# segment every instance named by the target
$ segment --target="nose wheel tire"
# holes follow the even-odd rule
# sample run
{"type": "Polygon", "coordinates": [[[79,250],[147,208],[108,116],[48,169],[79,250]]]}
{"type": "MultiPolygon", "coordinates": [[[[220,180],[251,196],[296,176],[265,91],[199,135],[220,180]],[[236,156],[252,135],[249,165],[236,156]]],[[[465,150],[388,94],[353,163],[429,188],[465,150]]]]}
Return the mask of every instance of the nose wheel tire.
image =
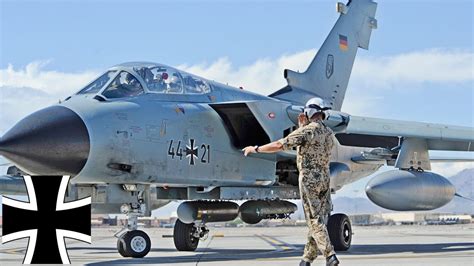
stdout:
{"type": "Polygon", "coordinates": [[[174,229],[174,242],[175,246],[178,251],[194,251],[197,249],[199,242],[199,238],[195,236],[197,229],[194,223],[188,224],[183,223],[178,219],[175,224],[174,229]]]}
{"type": "Polygon", "coordinates": [[[151,248],[151,241],[149,237],[145,232],[138,230],[132,230],[134,231],[129,231],[120,237],[117,241],[117,248],[119,253],[124,257],[142,258],[148,254],[151,248]]]}
{"type": "Polygon", "coordinates": [[[118,238],[117,241],[117,249],[120,255],[124,257],[130,257],[130,256],[126,250],[125,248],[125,244],[123,238],[118,238]]]}
{"type": "Polygon", "coordinates": [[[350,220],[347,215],[343,214],[335,214],[330,216],[328,222],[327,227],[329,235],[330,240],[334,247],[335,251],[345,251],[349,249],[351,245],[352,237],[352,229],[350,220]]]}

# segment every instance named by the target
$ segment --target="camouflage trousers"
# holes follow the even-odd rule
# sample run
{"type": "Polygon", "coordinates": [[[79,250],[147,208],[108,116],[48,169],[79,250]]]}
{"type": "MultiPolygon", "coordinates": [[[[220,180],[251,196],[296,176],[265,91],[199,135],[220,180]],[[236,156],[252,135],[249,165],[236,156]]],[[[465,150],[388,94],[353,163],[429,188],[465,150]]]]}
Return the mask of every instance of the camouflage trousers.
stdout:
{"type": "Polygon", "coordinates": [[[309,229],[307,242],[304,249],[303,260],[311,263],[316,259],[319,249],[326,258],[336,253],[330,241],[326,225],[328,217],[332,207],[330,196],[329,179],[329,174],[322,174],[319,172],[309,171],[307,172],[300,172],[299,183],[300,193],[304,210],[306,221],[309,229]]]}

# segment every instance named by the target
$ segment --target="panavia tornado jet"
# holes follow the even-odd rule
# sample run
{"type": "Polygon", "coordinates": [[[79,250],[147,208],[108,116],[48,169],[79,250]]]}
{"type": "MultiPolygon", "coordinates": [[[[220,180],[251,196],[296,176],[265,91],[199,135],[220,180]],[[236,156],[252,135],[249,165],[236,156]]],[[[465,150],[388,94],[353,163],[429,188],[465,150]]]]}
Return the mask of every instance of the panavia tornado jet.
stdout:
{"type": "MultiPolygon", "coordinates": [[[[333,109],[326,111],[326,123],[337,135],[330,166],[331,189],[334,194],[344,186],[374,173],[383,165],[395,166],[393,170],[376,175],[366,186],[367,196],[378,206],[399,211],[436,209],[450,202],[456,194],[455,188],[445,177],[432,172],[428,150],[473,151],[473,128],[355,116],[340,111],[358,48],[368,49],[372,30],[377,28],[376,12],[377,4],[370,0],[354,0],[336,5],[340,16],[306,71],[300,73],[288,69],[283,72],[288,85],[267,96],[257,94],[200,77],[163,64],[144,62],[125,63],[112,67],[95,80],[60,103],[38,111],[21,120],[0,139],[0,153],[13,164],[0,180],[0,193],[5,194],[27,195],[22,176],[71,176],[67,197],[71,200],[92,196],[92,211],[100,213],[123,213],[128,215],[128,224],[118,235],[118,252],[126,257],[144,257],[151,248],[151,240],[143,231],[137,230],[137,217],[151,215],[151,211],[175,200],[184,201],[178,208],[178,217],[174,229],[174,243],[179,251],[194,251],[200,240],[208,234],[207,223],[235,220],[238,216],[246,223],[254,224],[264,219],[283,218],[296,211],[296,205],[287,200],[299,198],[296,151],[243,156],[241,148],[251,145],[262,145],[286,136],[296,128],[298,115],[309,98],[318,98],[330,103],[333,109]],[[239,206],[236,200],[245,202],[239,206]]],[[[332,242],[337,250],[348,250],[352,236],[350,221],[345,214],[333,214],[327,222],[332,242]]]]}

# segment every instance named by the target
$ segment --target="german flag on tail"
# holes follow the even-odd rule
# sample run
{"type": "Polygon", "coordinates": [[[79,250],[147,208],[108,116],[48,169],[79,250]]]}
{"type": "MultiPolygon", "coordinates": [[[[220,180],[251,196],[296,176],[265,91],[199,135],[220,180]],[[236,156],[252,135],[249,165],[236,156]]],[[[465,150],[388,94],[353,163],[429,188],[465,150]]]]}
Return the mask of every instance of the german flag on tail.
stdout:
{"type": "Polygon", "coordinates": [[[339,35],[339,48],[343,51],[347,51],[348,49],[348,41],[347,37],[343,35],[339,35]]]}

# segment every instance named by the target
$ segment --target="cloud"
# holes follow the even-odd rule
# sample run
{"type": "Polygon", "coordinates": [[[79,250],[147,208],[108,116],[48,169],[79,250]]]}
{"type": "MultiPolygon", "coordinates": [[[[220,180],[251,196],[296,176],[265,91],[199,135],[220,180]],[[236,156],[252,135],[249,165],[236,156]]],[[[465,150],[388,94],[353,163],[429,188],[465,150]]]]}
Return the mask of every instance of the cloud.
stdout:
{"type": "Polygon", "coordinates": [[[426,83],[455,83],[472,82],[474,79],[474,52],[455,49],[431,49],[429,50],[419,51],[395,55],[391,56],[377,57],[370,56],[366,57],[362,57],[355,62],[351,84],[358,87],[382,89],[383,88],[402,89],[407,88],[405,85],[409,84],[415,86],[426,83]]]}
{"type": "Polygon", "coordinates": [[[98,71],[87,70],[87,71],[72,73],[61,72],[52,70],[44,70],[50,61],[35,61],[30,63],[23,69],[14,69],[13,65],[9,64],[7,68],[3,69],[0,69],[0,87],[27,87],[42,91],[48,94],[54,95],[58,98],[61,98],[72,93],[85,85],[98,75],[98,71]]]}
{"type": "MultiPolygon", "coordinates": [[[[368,110],[373,109],[380,103],[384,95],[379,91],[385,89],[412,89],[428,83],[437,84],[474,82],[474,52],[455,49],[431,49],[426,50],[380,57],[368,56],[356,58],[346,98],[351,100],[345,102],[343,108],[347,112],[362,115],[371,115],[368,110]]],[[[283,70],[287,68],[297,71],[304,71],[312,60],[316,51],[312,49],[292,54],[283,55],[276,59],[265,58],[257,60],[253,64],[236,67],[225,57],[219,59],[212,63],[205,63],[193,65],[180,65],[179,68],[204,77],[238,87],[241,86],[245,89],[267,95],[285,86],[286,82],[283,76],[283,70]]]]}
{"type": "Polygon", "coordinates": [[[40,90],[27,87],[16,87],[4,86],[0,88],[0,136],[21,119],[33,112],[40,109],[55,103],[57,103],[60,98],[54,95],[48,94],[40,90]]]}
{"type": "Polygon", "coordinates": [[[78,90],[99,75],[99,72],[90,70],[81,72],[71,73],[49,70],[45,69],[50,61],[35,61],[30,63],[22,69],[16,69],[10,64],[6,69],[0,69],[0,136],[21,119],[27,115],[35,111],[55,103],[78,90]]]}
{"type": "MultiPolygon", "coordinates": [[[[458,83],[474,81],[474,52],[454,49],[432,49],[422,51],[379,57],[368,56],[356,58],[351,79],[350,87],[377,88],[398,87],[394,85],[405,83],[418,84],[427,82],[438,83],[454,82],[458,83]]],[[[243,85],[247,89],[261,93],[268,94],[286,85],[282,72],[286,68],[298,71],[305,70],[315,54],[315,50],[308,50],[289,55],[284,55],[276,59],[263,58],[258,60],[252,64],[238,67],[234,67],[227,57],[223,57],[210,64],[182,65],[178,68],[215,80],[237,86],[243,85]]]]}
{"type": "Polygon", "coordinates": [[[176,67],[206,78],[228,84],[237,87],[241,86],[245,89],[267,95],[285,86],[287,81],[283,78],[283,71],[285,68],[304,71],[315,53],[315,50],[308,50],[289,55],[283,55],[276,59],[265,58],[256,60],[253,64],[237,67],[233,66],[232,62],[226,57],[221,58],[210,64],[203,63],[189,66],[184,64],[176,67]]]}

